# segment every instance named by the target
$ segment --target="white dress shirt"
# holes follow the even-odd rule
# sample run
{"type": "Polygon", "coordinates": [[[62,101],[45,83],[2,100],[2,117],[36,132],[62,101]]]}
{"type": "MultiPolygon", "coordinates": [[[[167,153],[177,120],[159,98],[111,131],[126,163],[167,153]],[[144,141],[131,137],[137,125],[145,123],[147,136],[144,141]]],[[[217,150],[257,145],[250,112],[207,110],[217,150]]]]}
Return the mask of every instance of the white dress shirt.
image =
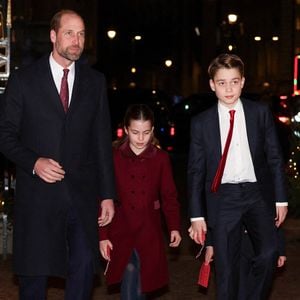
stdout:
{"type": "MultiPolygon", "coordinates": [[[[49,59],[50,67],[53,78],[59,95],[60,92],[61,84],[61,82],[63,75],[63,70],[64,68],[55,61],[51,52],[49,59]]],[[[69,99],[68,103],[70,105],[74,82],[75,74],[75,64],[74,62],[67,68],[69,69],[68,78],[69,99]]]]}
{"type": "MultiPolygon", "coordinates": [[[[247,134],[244,110],[240,98],[234,107],[230,109],[218,102],[218,111],[220,130],[222,153],[225,145],[230,125],[230,115],[229,111],[233,109],[235,110],[233,133],[229,149],[221,182],[222,184],[227,183],[231,183],[236,184],[246,182],[256,182],[257,180],[255,174],[253,163],[250,151],[247,134]]],[[[288,202],[276,202],[276,206],[288,206],[288,202]]],[[[191,221],[204,220],[204,217],[195,217],[190,219],[191,221]]]]}
{"type": "Polygon", "coordinates": [[[230,117],[229,110],[234,109],[235,110],[234,125],[232,137],[221,182],[222,183],[232,183],[253,182],[257,181],[255,173],[249,146],[246,128],[245,116],[244,115],[243,107],[240,100],[238,100],[235,107],[230,109],[223,105],[219,101],[218,106],[218,110],[220,130],[221,141],[222,149],[222,154],[224,149],[230,125],[230,117]]]}

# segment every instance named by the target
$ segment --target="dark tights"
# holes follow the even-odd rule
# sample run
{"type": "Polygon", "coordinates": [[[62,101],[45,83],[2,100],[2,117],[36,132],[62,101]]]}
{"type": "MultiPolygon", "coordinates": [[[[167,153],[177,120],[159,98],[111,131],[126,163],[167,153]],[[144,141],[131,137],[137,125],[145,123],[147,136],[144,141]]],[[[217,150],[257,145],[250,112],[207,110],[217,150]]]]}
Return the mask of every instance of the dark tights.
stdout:
{"type": "Polygon", "coordinates": [[[121,300],[142,300],[146,299],[145,295],[141,293],[140,272],[140,263],[138,253],[134,249],[130,259],[130,260],[124,272],[123,279],[121,285],[121,300]]]}

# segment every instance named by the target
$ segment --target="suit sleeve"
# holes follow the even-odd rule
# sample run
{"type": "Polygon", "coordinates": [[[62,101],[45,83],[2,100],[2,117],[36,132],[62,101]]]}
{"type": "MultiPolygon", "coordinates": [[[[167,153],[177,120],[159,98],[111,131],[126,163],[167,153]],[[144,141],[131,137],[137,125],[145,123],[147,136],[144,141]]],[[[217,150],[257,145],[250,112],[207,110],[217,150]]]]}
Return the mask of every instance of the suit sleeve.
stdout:
{"type": "Polygon", "coordinates": [[[203,144],[201,136],[201,124],[199,118],[193,118],[191,124],[191,131],[190,136],[191,140],[190,145],[188,165],[188,181],[187,183],[188,187],[189,209],[189,218],[200,217],[205,217],[205,212],[204,207],[205,207],[203,195],[204,194],[205,176],[205,168],[206,170],[205,162],[205,158],[203,144]]]}
{"type": "Polygon", "coordinates": [[[212,229],[209,227],[208,227],[206,235],[205,244],[206,248],[208,246],[214,246],[213,240],[213,236],[212,229]]]}
{"type": "Polygon", "coordinates": [[[287,202],[288,200],[286,189],[285,167],[283,157],[281,151],[281,147],[279,142],[273,117],[271,112],[266,106],[265,117],[265,130],[266,128],[265,135],[265,151],[268,164],[271,171],[273,180],[275,195],[274,202],[287,202]]]}
{"type": "Polygon", "coordinates": [[[22,126],[24,107],[21,83],[21,79],[16,73],[12,73],[10,77],[4,94],[1,99],[0,120],[0,151],[10,160],[27,172],[31,174],[35,163],[38,158],[37,154],[22,143],[21,137],[22,126]]]}
{"type": "Polygon", "coordinates": [[[286,256],[286,244],[284,231],[282,227],[279,227],[277,231],[278,243],[278,247],[279,255],[282,256],[286,256]]]}

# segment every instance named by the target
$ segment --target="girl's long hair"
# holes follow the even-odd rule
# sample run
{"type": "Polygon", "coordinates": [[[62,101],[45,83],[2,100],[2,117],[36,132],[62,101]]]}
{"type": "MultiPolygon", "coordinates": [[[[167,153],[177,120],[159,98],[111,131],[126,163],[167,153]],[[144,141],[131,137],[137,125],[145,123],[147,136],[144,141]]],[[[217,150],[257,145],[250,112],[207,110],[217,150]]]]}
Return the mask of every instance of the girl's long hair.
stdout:
{"type": "MultiPolygon", "coordinates": [[[[123,126],[127,129],[129,128],[131,121],[150,121],[151,127],[155,126],[154,125],[154,114],[150,107],[148,105],[144,104],[131,104],[127,109],[124,118],[123,122],[123,126]]],[[[128,140],[128,136],[124,134],[124,136],[118,139],[113,142],[113,147],[118,148],[128,140]]],[[[154,136],[154,133],[152,133],[152,137],[150,141],[150,143],[158,147],[159,147],[159,143],[158,139],[154,136]]]]}

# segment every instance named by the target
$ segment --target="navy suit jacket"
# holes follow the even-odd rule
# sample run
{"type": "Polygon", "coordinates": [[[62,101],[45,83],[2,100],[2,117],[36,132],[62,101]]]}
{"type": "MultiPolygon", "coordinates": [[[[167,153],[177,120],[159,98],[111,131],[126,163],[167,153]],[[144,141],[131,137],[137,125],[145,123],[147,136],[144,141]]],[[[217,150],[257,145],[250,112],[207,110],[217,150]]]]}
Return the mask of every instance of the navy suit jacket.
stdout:
{"type": "MultiPolygon", "coordinates": [[[[221,156],[221,143],[217,104],[209,109],[195,116],[191,122],[191,138],[188,167],[189,214],[190,218],[197,217],[207,217],[209,225],[213,226],[215,220],[215,216],[218,209],[219,195],[211,192],[211,185],[217,169],[221,156]]],[[[241,98],[245,116],[247,135],[256,177],[263,196],[270,207],[275,213],[275,202],[287,202],[284,165],[279,142],[274,122],[272,113],[266,105],[241,98]]]]}

